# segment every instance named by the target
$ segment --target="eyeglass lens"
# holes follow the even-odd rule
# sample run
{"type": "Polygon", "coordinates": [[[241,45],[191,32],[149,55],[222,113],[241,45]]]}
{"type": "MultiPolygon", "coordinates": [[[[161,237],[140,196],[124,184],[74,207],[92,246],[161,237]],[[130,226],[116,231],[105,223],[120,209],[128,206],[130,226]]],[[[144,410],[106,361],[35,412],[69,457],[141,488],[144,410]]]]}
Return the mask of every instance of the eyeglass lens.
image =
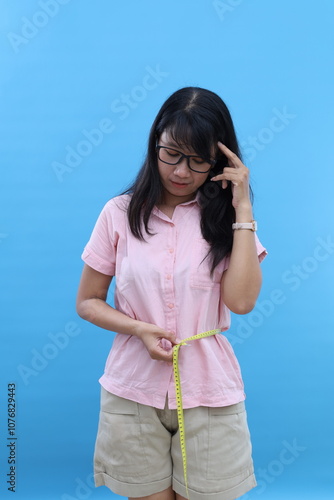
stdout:
{"type": "MultiPolygon", "coordinates": [[[[158,152],[160,160],[165,163],[173,165],[178,163],[184,155],[180,152],[171,148],[159,147],[158,152]]],[[[211,167],[211,164],[209,162],[198,156],[187,156],[188,165],[192,170],[202,172],[208,171],[211,167]]]]}

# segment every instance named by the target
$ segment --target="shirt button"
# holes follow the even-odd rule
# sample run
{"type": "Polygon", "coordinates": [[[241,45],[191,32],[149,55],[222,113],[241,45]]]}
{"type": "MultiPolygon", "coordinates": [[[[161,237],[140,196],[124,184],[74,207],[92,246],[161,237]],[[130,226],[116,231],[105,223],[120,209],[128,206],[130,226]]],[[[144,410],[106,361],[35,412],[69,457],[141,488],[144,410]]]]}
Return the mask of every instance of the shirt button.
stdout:
{"type": "Polygon", "coordinates": [[[173,303],[169,303],[168,306],[171,310],[172,309],[174,308],[174,304],[173,303]]]}
{"type": "Polygon", "coordinates": [[[166,277],[167,280],[170,280],[172,276],[169,274],[167,274],[166,277]]]}
{"type": "Polygon", "coordinates": [[[170,248],[169,251],[169,253],[172,253],[170,254],[174,253],[174,248],[170,248]]]}

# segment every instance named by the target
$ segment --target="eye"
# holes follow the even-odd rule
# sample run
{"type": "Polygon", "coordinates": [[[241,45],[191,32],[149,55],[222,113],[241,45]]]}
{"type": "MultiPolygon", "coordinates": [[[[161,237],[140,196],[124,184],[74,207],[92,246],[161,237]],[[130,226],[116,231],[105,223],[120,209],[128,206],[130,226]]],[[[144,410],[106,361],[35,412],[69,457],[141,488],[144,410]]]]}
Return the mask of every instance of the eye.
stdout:
{"type": "Polygon", "coordinates": [[[195,163],[200,165],[201,164],[206,163],[206,162],[203,158],[194,156],[193,158],[192,156],[192,158],[195,163]]]}
{"type": "Polygon", "coordinates": [[[174,150],[166,149],[165,150],[168,156],[172,157],[176,157],[180,155],[180,153],[174,150]]]}

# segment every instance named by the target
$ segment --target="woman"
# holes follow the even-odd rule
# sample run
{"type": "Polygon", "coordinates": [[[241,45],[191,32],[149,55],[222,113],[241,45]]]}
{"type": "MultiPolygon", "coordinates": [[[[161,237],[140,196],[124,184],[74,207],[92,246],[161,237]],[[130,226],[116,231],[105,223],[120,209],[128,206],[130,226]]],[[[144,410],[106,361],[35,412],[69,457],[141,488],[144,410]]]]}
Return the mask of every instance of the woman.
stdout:
{"type": "Polygon", "coordinates": [[[100,327],[117,333],[101,380],[101,412],[95,452],[95,481],[97,486],[106,485],[116,493],[133,498],[156,500],[185,499],[188,493],[191,499],[233,500],[255,486],[250,440],[244,404],[245,395],[239,366],[229,342],[221,333],[191,343],[180,348],[179,365],[182,387],[187,453],[188,491],[185,484],[177,418],[172,359],[173,349],[182,339],[210,330],[226,331],[230,324],[230,312],[246,314],[254,307],[261,286],[260,262],[266,253],[255,234],[256,224],[253,220],[248,169],[243,165],[230,113],[222,100],[214,92],[191,86],[177,91],[163,104],[151,128],[146,159],[133,185],[123,194],[109,201],[102,211],[82,257],[85,263],[77,299],[77,311],[80,316],[100,327]],[[112,278],[116,276],[115,309],[106,303],[107,294],[112,278]]]}

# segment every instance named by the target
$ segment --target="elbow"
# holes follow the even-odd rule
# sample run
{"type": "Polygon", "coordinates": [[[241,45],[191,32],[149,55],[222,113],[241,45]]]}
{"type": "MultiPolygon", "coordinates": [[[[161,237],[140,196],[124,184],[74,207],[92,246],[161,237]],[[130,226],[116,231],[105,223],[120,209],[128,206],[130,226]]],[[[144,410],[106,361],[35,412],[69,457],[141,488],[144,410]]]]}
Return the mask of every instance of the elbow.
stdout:
{"type": "Polygon", "coordinates": [[[249,313],[255,308],[256,304],[260,291],[260,285],[245,290],[235,289],[231,291],[222,295],[222,298],[228,308],[232,312],[239,315],[244,315],[249,313]]]}
{"type": "Polygon", "coordinates": [[[83,307],[83,303],[77,301],[76,306],[76,311],[79,317],[83,319],[85,319],[85,308],[83,307]]]}
{"type": "Polygon", "coordinates": [[[256,304],[256,301],[247,300],[243,301],[239,300],[227,307],[234,313],[239,315],[243,315],[247,314],[253,310],[256,304]]]}
{"type": "Polygon", "coordinates": [[[93,315],[92,310],[92,309],[89,304],[88,301],[84,300],[82,301],[77,301],[76,306],[76,311],[79,317],[87,321],[92,322],[93,315]]]}

